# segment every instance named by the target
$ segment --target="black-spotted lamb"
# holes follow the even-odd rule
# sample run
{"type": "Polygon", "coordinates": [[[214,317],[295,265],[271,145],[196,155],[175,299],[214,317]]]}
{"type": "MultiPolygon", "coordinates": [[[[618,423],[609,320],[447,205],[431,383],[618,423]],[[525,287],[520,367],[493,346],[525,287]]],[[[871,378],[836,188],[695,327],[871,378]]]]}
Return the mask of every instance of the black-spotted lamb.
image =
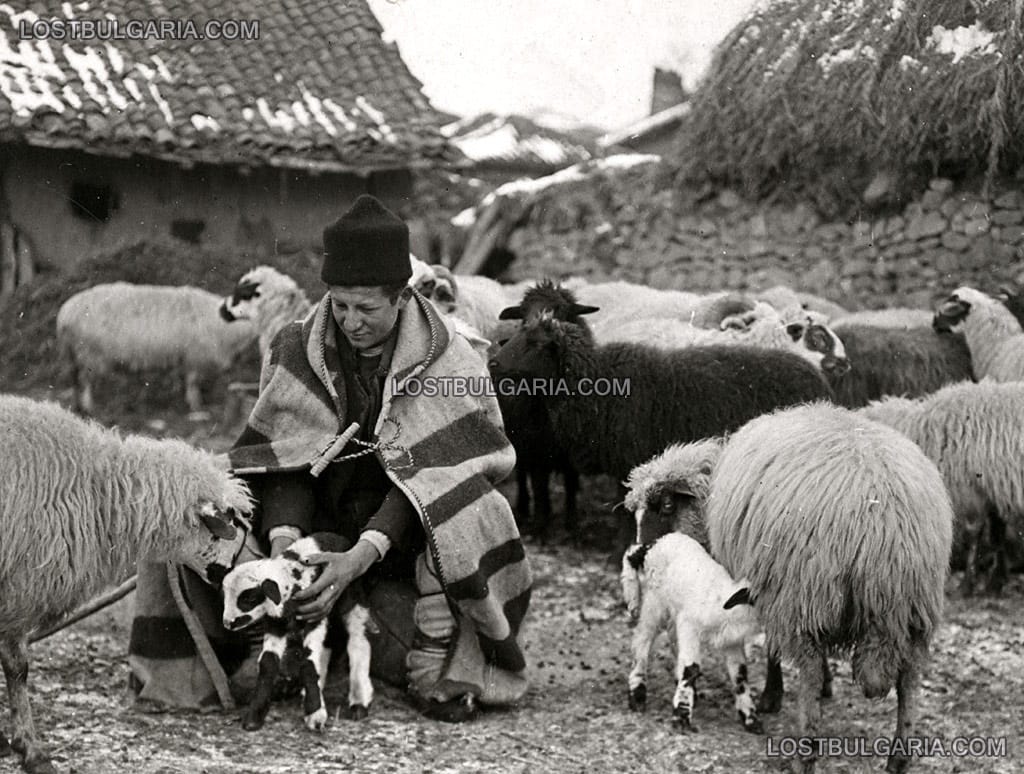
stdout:
{"type": "Polygon", "coordinates": [[[265,620],[266,629],[258,662],[258,677],[255,695],[245,712],[242,722],[245,730],[257,730],[263,726],[279,676],[290,676],[299,678],[304,695],[304,722],[309,730],[324,731],[328,717],[323,692],[332,651],[340,644],[345,643],[349,666],[348,700],[350,717],[360,719],[366,717],[373,698],[373,687],[370,677],[371,646],[367,636],[369,610],[359,580],[345,590],[328,616],[318,621],[300,621],[295,616],[294,595],[312,584],[319,577],[322,566],[304,564],[303,559],[322,552],[344,552],[351,543],[340,535],[321,531],[297,540],[278,557],[247,562],[236,567],[224,580],[224,601],[223,624],[229,630],[238,631],[265,620]]]}
{"type": "MultiPolygon", "coordinates": [[[[733,577],[745,578],[751,602],[764,625],[768,650],[794,661],[799,671],[798,736],[819,737],[823,655],[830,652],[852,651],[852,676],[868,698],[884,697],[895,685],[898,710],[894,737],[904,741],[921,733],[917,726],[916,705],[920,676],[931,640],[941,620],[952,538],[953,511],[941,474],[920,448],[900,432],[843,408],[818,404],[782,410],[750,421],[727,441],[713,473],[706,513],[712,554],[733,577]]],[[[889,756],[887,771],[903,772],[911,760],[898,749],[889,756]]],[[[814,771],[814,755],[797,760],[802,772],[814,771]]]]}
{"type": "Polygon", "coordinates": [[[631,611],[639,609],[631,646],[632,666],[628,677],[629,705],[632,710],[643,710],[646,705],[648,664],[659,634],[667,629],[674,638],[676,653],[675,675],[677,686],[672,700],[674,725],[681,731],[696,730],[692,724],[697,679],[701,672],[701,645],[707,645],[724,656],[740,722],[747,731],[761,734],[762,728],[749,690],[745,650],[746,643],[760,633],[760,625],[753,610],[746,602],[746,587],[731,577],[695,539],[676,531],[661,537],[650,546],[641,545],[634,548],[624,557],[623,592],[631,611]],[[634,563],[640,580],[636,588],[630,584],[626,566],[634,563]]]}
{"type": "Polygon", "coordinates": [[[940,331],[962,332],[966,339],[975,375],[980,380],[986,378],[1001,382],[1024,381],[1024,330],[1012,312],[1001,302],[973,288],[962,286],[952,293],[939,307],[934,318],[934,327],[940,331]]]}
{"type": "Polygon", "coordinates": [[[85,415],[95,412],[94,381],[117,368],[139,371],[150,369],[179,369],[184,382],[185,400],[190,410],[199,411],[202,405],[200,382],[203,374],[226,371],[238,356],[252,345],[257,335],[251,324],[229,325],[219,315],[220,297],[203,289],[186,286],[161,286],[114,282],[94,286],[73,295],[57,311],[56,330],[59,352],[72,369],[77,409],[85,415]]]}
{"type": "MultiPolygon", "coordinates": [[[[253,510],[250,494],[244,483],[230,475],[221,459],[176,440],[160,440],[134,435],[124,436],[55,405],[8,395],[0,396],[0,534],[4,538],[0,556],[0,658],[6,678],[13,723],[12,747],[23,756],[23,767],[36,774],[55,771],[38,740],[32,717],[27,682],[29,664],[27,643],[31,634],[52,625],[103,589],[132,575],[139,559],[182,561],[214,585],[222,581],[243,549],[249,526],[245,517],[253,510]]],[[[0,733],[0,749],[7,745],[0,733]]]]}
{"type": "Polygon", "coordinates": [[[1007,575],[1004,535],[1008,523],[1017,541],[1024,538],[1024,405],[1024,382],[1001,383],[985,380],[979,383],[966,383],[948,386],[931,395],[916,400],[889,398],[859,410],[862,415],[891,426],[914,441],[939,468],[951,497],[965,551],[965,569],[961,588],[967,594],[972,593],[976,583],[978,551],[986,534],[994,554],[992,571],[988,579],[988,590],[1000,591],[1007,575]]]}

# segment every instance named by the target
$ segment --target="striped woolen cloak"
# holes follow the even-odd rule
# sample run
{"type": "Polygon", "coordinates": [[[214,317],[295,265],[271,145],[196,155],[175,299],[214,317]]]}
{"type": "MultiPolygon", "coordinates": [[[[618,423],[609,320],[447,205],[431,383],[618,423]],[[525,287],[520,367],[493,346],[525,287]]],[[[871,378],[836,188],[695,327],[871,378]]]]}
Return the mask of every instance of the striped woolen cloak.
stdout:
{"type": "MultiPolygon", "coordinates": [[[[381,410],[373,435],[376,456],[390,479],[414,505],[426,534],[426,541],[446,592],[460,614],[459,654],[449,658],[447,681],[466,683],[494,683],[492,668],[518,674],[526,668],[517,636],[529,602],[532,581],[530,569],[510,505],[494,486],[511,472],[516,453],[506,437],[496,398],[477,389],[466,395],[430,396],[418,393],[430,377],[460,377],[475,385],[489,384],[487,371],[480,357],[417,291],[399,314],[397,342],[384,386],[381,410]],[[466,625],[476,630],[476,644],[467,647],[466,625]]],[[[260,393],[243,433],[228,454],[233,471],[240,475],[310,468],[321,459],[347,426],[344,394],[339,394],[326,370],[325,352],[333,324],[329,295],[325,295],[305,320],[288,325],[277,335],[264,361],[260,379],[260,393]]]]}

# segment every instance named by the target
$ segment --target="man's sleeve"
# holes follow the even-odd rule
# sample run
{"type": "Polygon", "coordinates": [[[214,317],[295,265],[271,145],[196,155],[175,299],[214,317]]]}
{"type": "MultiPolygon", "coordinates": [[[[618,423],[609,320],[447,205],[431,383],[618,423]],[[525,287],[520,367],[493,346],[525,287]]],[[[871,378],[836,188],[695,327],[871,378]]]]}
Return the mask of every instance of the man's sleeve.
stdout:
{"type": "Polygon", "coordinates": [[[262,490],[261,505],[262,514],[261,533],[265,537],[272,528],[280,526],[290,526],[298,528],[304,536],[312,531],[312,521],[315,509],[315,500],[312,479],[307,471],[295,471],[284,473],[270,473],[266,475],[262,490]]]}
{"type": "Polygon", "coordinates": [[[367,522],[364,531],[373,530],[383,533],[393,545],[404,546],[403,538],[408,537],[415,525],[419,524],[419,519],[414,507],[400,490],[396,487],[392,486],[381,505],[373,516],[367,522]]]}

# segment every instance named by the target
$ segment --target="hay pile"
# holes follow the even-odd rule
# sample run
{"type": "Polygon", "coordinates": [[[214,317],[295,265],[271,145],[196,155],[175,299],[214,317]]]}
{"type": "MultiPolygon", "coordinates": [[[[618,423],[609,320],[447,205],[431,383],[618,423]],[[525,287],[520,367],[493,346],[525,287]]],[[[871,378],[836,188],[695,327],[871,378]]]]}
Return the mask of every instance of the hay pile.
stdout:
{"type": "MultiPolygon", "coordinates": [[[[65,272],[41,274],[28,284],[20,287],[0,306],[0,392],[24,392],[42,388],[70,386],[70,379],[57,355],[55,321],[58,308],[74,293],[100,283],[117,281],[161,285],[192,285],[219,294],[229,294],[240,276],[255,265],[270,264],[294,277],[312,298],[324,292],[318,276],[319,258],[311,253],[256,257],[228,251],[215,251],[171,240],[137,243],[81,263],[65,272]]],[[[258,368],[258,361],[250,358],[237,366],[247,378],[258,368]]],[[[170,399],[181,399],[177,389],[170,399]]]]}
{"type": "Polygon", "coordinates": [[[825,217],[848,213],[878,170],[892,173],[908,191],[924,188],[920,181],[939,175],[959,181],[981,172],[987,181],[1018,171],[1024,152],[1024,2],[1017,0],[777,0],[760,4],[720,45],[708,75],[691,100],[692,107],[670,160],[678,169],[677,183],[684,188],[703,183],[734,187],[752,199],[810,196],[825,217]]]}

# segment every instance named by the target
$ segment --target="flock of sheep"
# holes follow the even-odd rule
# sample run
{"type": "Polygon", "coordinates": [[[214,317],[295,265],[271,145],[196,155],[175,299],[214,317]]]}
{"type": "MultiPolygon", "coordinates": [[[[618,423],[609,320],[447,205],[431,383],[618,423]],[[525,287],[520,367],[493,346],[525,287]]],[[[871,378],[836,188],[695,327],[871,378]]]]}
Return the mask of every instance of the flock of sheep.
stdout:
{"type": "MultiPolygon", "coordinates": [[[[646,666],[657,631],[670,627],[678,652],[674,720],[681,729],[691,728],[701,643],[723,650],[743,727],[760,732],[758,713],[777,711],[781,697],[780,658],[799,666],[800,733],[815,735],[819,695],[829,691],[828,654],[851,652],[855,679],[869,697],[897,688],[897,738],[913,735],[917,684],[932,635],[940,619],[952,546],[964,549],[964,591],[975,590],[982,554],[993,557],[985,578],[989,591],[999,591],[1008,573],[1007,549],[1024,524],[1024,337],[1020,297],[994,298],[970,287],[956,289],[937,309],[849,313],[830,302],[779,287],[761,293],[665,291],[623,282],[547,281],[506,285],[416,261],[412,282],[477,349],[494,376],[579,384],[582,379],[625,380],[629,396],[528,391],[498,395],[507,431],[518,453],[518,511],[525,527],[545,535],[552,521],[549,477],[558,471],[566,480],[566,525],[574,530],[579,474],[607,474],[622,482],[623,500],[633,517],[622,542],[622,592],[637,621],[628,703],[642,710],[646,696],[646,666]],[[763,627],[770,656],[769,681],[756,707],[747,687],[744,643],[763,627]]],[[[20,542],[0,560],[0,651],[12,703],[14,747],[32,772],[53,770],[35,737],[26,685],[28,637],[128,571],[144,549],[153,556],[176,556],[217,584],[237,561],[249,537],[250,496],[219,459],[178,442],[121,436],[51,404],[1,396],[0,532],[20,542]],[[37,567],[45,567],[54,584],[39,583],[37,567]]],[[[56,318],[60,348],[75,372],[75,406],[85,415],[95,410],[95,377],[117,367],[175,366],[184,378],[189,409],[200,408],[199,378],[204,370],[222,370],[248,345],[265,350],[281,326],[307,315],[313,304],[292,279],[266,265],[241,276],[231,296],[222,299],[195,289],[110,284],[88,290],[67,301],[56,318]]],[[[910,758],[898,751],[889,757],[889,771],[902,771],[910,758]]]]}

